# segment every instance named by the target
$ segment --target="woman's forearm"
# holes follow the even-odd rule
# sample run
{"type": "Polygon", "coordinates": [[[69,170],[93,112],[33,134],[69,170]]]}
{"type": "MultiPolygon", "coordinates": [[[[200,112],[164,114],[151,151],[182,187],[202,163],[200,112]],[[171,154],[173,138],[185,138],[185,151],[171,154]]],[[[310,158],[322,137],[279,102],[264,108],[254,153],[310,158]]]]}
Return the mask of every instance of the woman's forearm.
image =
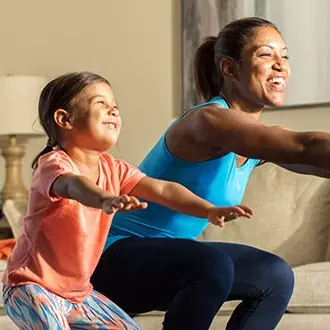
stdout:
{"type": "Polygon", "coordinates": [[[310,165],[329,171],[330,171],[330,137],[328,133],[316,132],[306,132],[302,133],[297,133],[298,138],[301,142],[303,149],[301,153],[301,160],[299,163],[310,165]]]}

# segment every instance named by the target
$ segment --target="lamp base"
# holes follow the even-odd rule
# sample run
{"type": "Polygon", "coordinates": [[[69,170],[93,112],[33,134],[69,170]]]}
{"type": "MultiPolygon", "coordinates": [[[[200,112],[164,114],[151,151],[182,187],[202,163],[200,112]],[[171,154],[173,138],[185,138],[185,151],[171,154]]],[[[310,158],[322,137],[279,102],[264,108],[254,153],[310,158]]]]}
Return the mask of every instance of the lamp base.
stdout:
{"type": "Polygon", "coordinates": [[[28,194],[27,190],[24,185],[21,176],[21,161],[25,153],[25,147],[17,144],[16,137],[15,135],[9,135],[9,142],[8,146],[1,148],[1,152],[6,162],[6,171],[5,182],[2,190],[0,195],[2,202],[8,199],[27,199],[28,194]]]}

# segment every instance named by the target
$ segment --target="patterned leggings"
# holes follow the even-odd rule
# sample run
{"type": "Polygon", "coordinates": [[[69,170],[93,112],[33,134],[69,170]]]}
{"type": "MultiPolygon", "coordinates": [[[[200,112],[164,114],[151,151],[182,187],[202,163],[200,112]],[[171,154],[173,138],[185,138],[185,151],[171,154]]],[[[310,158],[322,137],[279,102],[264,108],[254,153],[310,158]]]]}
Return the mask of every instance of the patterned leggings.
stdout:
{"type": "Polygon", "coordinates": [[[25,330],[46,330],[91,329],[132,330],[141,329],[127,314],[107,298],[96,291],[92,291],[90,295],[81,303],[72,303],[65,299],[50,292],[36,284],[30,284],[17,287],[3,287],[4,307],[8,315],[19,328],[25,330]]]}

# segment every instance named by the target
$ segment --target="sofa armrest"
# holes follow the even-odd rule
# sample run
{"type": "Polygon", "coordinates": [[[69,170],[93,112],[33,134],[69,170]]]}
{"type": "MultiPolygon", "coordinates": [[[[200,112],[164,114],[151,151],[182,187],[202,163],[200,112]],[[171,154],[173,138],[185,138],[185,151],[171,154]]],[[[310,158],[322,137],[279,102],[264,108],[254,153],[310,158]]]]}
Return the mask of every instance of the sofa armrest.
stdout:
{"type": "Polygon", "coordinates": [[[19,235],[21,231],[22,227],[22,219],[26,212],[27,208],[27,201],[25,200],[13,200],[9,199],[4,202],[3,207],[3,212],[11,228],[14,237],[17,238],[19,235]]]}

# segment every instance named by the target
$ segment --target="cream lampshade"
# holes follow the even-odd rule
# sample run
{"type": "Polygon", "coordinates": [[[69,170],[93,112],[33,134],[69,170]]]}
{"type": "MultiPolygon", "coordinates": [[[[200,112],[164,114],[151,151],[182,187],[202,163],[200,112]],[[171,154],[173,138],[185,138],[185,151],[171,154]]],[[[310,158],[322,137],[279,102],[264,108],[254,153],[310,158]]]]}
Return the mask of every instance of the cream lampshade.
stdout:
{"type": "Polygon", "coordinates": [[[7,199],[23,199],[27,198],[27,191],[23,184],[21,173],[21,161],[25,153],[25,149],[23,145],[17,143],[17,137],[20,136],[27,138],[33,135],[40,135],[43,131],[37,131],[32,127],[38,115],[38,100],[42,89],[46,84],[45,78],[36,76],[29,76],[9,75],[0,77],[0,135],[5,136],[8,141],[7,145],[1,148],[1,152],[6,162],[5,181],[0,197],[3,203],[7,199]]]}

